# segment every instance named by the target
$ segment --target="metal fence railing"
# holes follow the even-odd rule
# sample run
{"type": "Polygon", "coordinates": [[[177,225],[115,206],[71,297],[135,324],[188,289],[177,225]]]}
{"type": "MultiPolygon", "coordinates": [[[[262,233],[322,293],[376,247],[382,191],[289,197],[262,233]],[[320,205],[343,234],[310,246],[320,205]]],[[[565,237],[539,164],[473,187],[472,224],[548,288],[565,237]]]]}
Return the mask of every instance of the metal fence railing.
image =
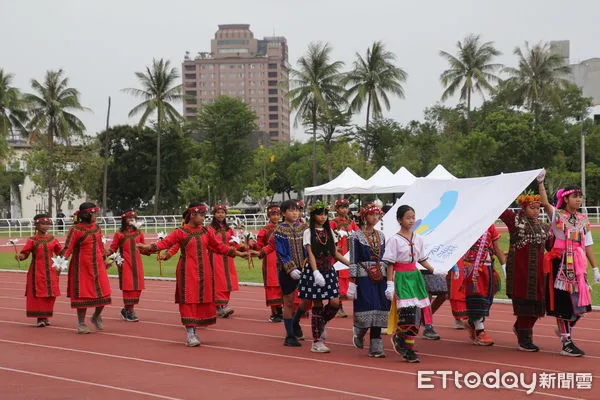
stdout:
{"type": "MultiPolygon", "coordinates": [[[[20,237],[27,237],[32,235],[34,230],[33,218],[21,218],[19,219],[0,219],[0,236],[13,238],[20,237]]],[[[145,222],[142,229],[146,232],[153,233],[161,231],[169,231],[181,225],[181,215],[159,215],[157,216],[138,216],[138,220],[145,222]]],[[[258,230],[267,223],[267,217],[263,212],[258,214],[238,214],[228,215],[228,222],[238,227],[242,226],[249,230],[258,230]]],[[[121,224],[121,219],[119,215],[114,217],[98,217],[98,222],[103,230],[108,233],[113,232],[119,229],[121,224]]],[[[55,219],[50,232],[55,235],[59,235],[64,234],[73,223],[73,218],[55,219]]],[[[592,224],[600,224],[600,206],[584,207],[592,224]]],[[[211,222],[212,216],[207,215],[206,220],[206,225],[211,222]]],[[[542,211],[542,218],[546,218],[545,214],[542,211]]]]}
{"type": "MultiPolygon", "coordinates": [[[[145,232],[154,233],[161,231],[167,232],[181,225],[182,219],[180,215],[160,215],[156,216],[138,216],[138,220],[144,223],[142,228],[145,232]]],[[[19,219],[0,219],[0,235],[11,238],[32,236],[34,229],[33,218],[21,218],[19,219]]],[[[250,230],[258,230],[267,223],[267,218],[265,214],[237,214],[233,215],[228,215],[228,222],[238,227],[242,226],[250,230]]],[[[119,215],[114,217],[98,217],[97,221],[101,227],[105,232],[113,232],[119,229],[121,225],[121,219],[119,215]]],[[[68,218],[60,219],[54,218],[50,232],[54,235],[58,235],[65,234],[73,223],[73,218],[68,218]]],[[[213,216],[207,215],[206,222],[208,225],[211,221],[213,216]]]]}

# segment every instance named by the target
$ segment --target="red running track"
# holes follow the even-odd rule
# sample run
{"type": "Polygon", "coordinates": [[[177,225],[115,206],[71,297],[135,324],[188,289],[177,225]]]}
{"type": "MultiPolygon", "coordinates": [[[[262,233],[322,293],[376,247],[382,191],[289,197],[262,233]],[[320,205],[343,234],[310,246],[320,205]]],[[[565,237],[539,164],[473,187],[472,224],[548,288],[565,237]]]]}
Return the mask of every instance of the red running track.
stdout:
{"type": "MultiPolygon", "coordinates": [[[[485,400],[502,399],[600,399],[600,339],[600,316],[593,312],[579,323],[575,333],[576,342],[588,355],[575,359],[559,355],[559,341],[553,334],[554,322],[550,317],[539,321],[535,331],[536,342],[543,350],[537,354],[516,351],[512,328],[513,318],[510,306],[494,305],[486,327],[496,341],[496,346],[485,348],[469,344],[466,331],[454,330],[449,305],[444,305],[434,317],[436,327],[443,339],[439,341],[417,340],[417,349],[421,356],[421,364],[408,364],[392,351],[388,336],[384,337],[387,359],[367,358],[367,350],[355,349],[351,344],[352,319],[335,319],[329,324],[327,345],[333,350],[330,354],[310,353],[310,341],[306,340],[301,348],[283,348],[283,325],[267,323],[268,310],[264,304],[262,287],[243,287],[232,295],[234,317],[198,332],[203,345],[197,349],[184,347],[185,332],[179,322],[177,307],[173,302],[174,281],[147,281],[137,313],[142,321],[135,323],[123,322],[118,315],[122,302],[119,291],[114,291],[113,304],[104,311],[105,331],[82,336],[75,333],[76,317],[65,296],[57,300],[52,326],[45,328],[32,327],[33,319],[25,318],[24,273],[0,273],[0,398],[5,399],[107,399],[141,399],[148,398],[171,399],[429,399],[444,397],[451,400],[470,395],[485,396],[485,400]],[[456,388],[454,380],[448,378],[446,390],[439,376],[431,381],[436,389],[417,389],[417,372],[430,370],[486,373],[498,369],[502,373],[523,373],[527,382],[536,374],[539,383],[543,375],[557,378],[549,388],[538,387],[530,396],[522,389],[456,388]],[[558,376],[563,373],[589,373],[593,378],[591,389],[559,389],[558,384],[574,383],[574,375],[558,376]]],[[[305,336],[310,332],[309,320],[303,319],[305,336]]],[[[110,280],[114,290],[119,286],[116,280],[110,280]]],[[[64,294],[66,280],[61,285],[64,294]]],[[[352,311],[349,303],[345,310],[352,311]]]]}

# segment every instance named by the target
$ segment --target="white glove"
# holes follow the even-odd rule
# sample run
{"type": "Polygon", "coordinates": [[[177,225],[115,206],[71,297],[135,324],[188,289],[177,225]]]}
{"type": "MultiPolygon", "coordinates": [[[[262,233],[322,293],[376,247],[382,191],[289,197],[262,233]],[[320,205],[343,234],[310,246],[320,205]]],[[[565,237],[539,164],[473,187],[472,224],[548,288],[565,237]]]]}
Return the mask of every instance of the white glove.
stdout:
{"type": "Polygon", "coordinates": [[[538,174],[537,178],[536,178],[538,182],[543,182],[545,178],[546,172],[545,168],[544,170],[543,168],[542,171],[538,174]]]}
{"type": "Polygon", "coordinates": [[[394,285],[394,281],[387,281],[387,287],[385,291],[385,295],[387,299],[391,301],[394,299],[395,289],[394,285]]]}
{"type": "Polygon", "coordinates": [[[338,232],[337,230],[337,233],[340,238],[343,237],[348,236],[348,232],[347,232],[343,230],[339,230],[338,232]]]}
{"type": "Polygon", "coordinates": [[[506,274],[506,264],[502,264],[501,267],[503,271],[504,275],[505,279],[507,275],[506,274]]]}
{"type": "Polygon", "coordinates": [[[357,286],[354,282],[350,282],[349,285],[347,292],[347,298],[350,299],[356,299],[357,287],[357,286]]]}
{"type": "Polygon", "coordinates": [[[325,279],[319,270],[314,270],[313,273],[314,280],[316,285],[322,287],[324,287],[326,283],[325,279]]]}
{"type": "Polygon", "coordinates": [[[291,278],[295,280],[299,280],[301,276],[301,272],[297,269],[293,269],[289,274],[291,278]]]}
{"type": "Polygon", "coordinates": [[[600,271],[597,266],[596,268],[593,268],[594,276],[594,283],[596,284],[600,284],[600,271]]]}

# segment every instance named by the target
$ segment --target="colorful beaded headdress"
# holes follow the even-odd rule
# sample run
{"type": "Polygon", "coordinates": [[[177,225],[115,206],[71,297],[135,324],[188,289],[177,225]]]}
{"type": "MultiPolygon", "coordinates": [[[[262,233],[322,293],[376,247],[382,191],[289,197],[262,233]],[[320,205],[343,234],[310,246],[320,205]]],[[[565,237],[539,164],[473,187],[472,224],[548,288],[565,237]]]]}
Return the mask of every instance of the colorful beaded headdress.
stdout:
{"type": "Polygon", "coordinates": [[[518,204],[523,208],[527,207],[530,204],[536,203],[540,203],[540,196],[539,194],[535,194],[529,191],[524,193],[517,197],[516,202],[518,204]]]}

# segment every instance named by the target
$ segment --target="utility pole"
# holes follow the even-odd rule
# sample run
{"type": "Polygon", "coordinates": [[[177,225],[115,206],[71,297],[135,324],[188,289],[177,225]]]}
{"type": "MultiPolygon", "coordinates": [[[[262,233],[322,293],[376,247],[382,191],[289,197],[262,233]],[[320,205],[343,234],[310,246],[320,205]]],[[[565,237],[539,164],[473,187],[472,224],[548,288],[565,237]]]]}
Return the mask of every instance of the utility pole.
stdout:
{"type": "Polygon", "coordinates": [[[111,103],[111,98],[109,95],[108,100],[108,109],[107,114],[105,135],[104,142],[104,164],[103,187],[102,210],[103,216],[106,216],[107,210],[107,195],[108,173],[109,146],[109,139],[108,134],[110,113],[111,103]]]}

